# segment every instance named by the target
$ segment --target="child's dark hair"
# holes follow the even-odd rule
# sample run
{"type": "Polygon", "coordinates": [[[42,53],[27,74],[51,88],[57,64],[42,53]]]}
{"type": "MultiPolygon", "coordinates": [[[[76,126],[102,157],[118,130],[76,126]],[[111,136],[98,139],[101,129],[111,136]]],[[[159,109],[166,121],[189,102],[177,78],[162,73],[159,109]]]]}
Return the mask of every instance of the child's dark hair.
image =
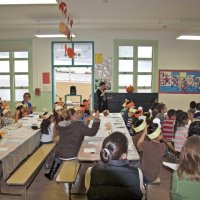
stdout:
{"type": "Polygon", "coordinates": [[[167,114],[169,118],[174,117],[172,116],[176,116],[176,111],[173,109],[169,109],[171,110],[168,110],[167,114]]]}
{"type": "Polygon", "coordinates": [[[188,137],[190,137],[194,135],[200,136],[200,121],[195,121],[191,123],[189,127],[188,133],[188,137]]]}
{"type": "Polygon", "coordinates": [[[195,101],[191,101],[190,104],[190,108],[192,109],[196,109],[196,105],[197,105],[195,101]]]}
{"type": "Polygon", "coordinates": [[[184,122],[183,121],[188,119],[188,114],[187,113],[182,111],[183,112],[179,112],[176,116],[176,119],[174,127],[174,134],[176,131],[178,126],[179,127],[184,126],[184,122]]]}
{"type": "Polygon", "coordinates": [[[99,86],[106,85],[106,83],[102,81],[99,83],[99,86]]]}
{"type": "Polygon", "coordinates": [[[177,110],[176,111],[176,116],[180,113],[184,111],[180,109],[179,109],[177,110]]]}
{"type": "Polygon", "coordinates": [[[31,97],[30,93],[27,92],[23,94],[23,97],[28,96],[29,96],[30,99],[31,97]]]}
{"type": "Polygon", "coordinates": [[[159,113],[161,113],[164,109],[166,105],[162,103],[160,103],[157,108],[159,113]]]}
{"type": "Polygon", "coordinates": [[[200,103],[197,103],[196,106],[196,110],[200,111],[200,103]]]}
{"type": "Polygon", "coordinates": [[[21,105],[17,107],[16,110],[20,111],[20,110],[25,106],[21,105]]]}
{"type": "MultiPolygon", "coordinates": [[[[144,120],[143,119],[133,118],[133,124],[132,122],[133,126],[132,124],[133,128],[139,127],[137,126],[140,126],[143,122],[144,120]]],[[[137,132],[136,134],[135,130],[133,129],[134,135],[138,134],[139,133],[141,132],[137,132]]]]}
{"type": "Polygon", "coordinates": [[[158,107],[159,103],[157,102],[155,103],[153,103],[151,107],[151,109],[152,111],[156,109],[158,109],[158,107]]]}
{"type": "Polygon", "coordinates": [[[51,123],[51,119],[50,121],[51,117],[50,117],[46,119],[43,119],[43,120],[40,126],[41,130],[41,133],[44,134],[49,135],[49,128],[51,123]]]}
{"type": "Polygon", "coordinates": [[[148,126],[147,131],[147,135],[151,134],[152,133],[157,129],[159,125],[156,123],[152,123],[148,126]]]}
{"type": "Polygon", "coordinates": [[[128,149],[128,141],[126,137],[123,133],[119,132],[114,132],[106,138],[104,139],[101,152],[100,153],[101,160],[105,163],[109,163],[112,160],[119,160],[121,156],[123,153],[127,153],[128,149]]]}

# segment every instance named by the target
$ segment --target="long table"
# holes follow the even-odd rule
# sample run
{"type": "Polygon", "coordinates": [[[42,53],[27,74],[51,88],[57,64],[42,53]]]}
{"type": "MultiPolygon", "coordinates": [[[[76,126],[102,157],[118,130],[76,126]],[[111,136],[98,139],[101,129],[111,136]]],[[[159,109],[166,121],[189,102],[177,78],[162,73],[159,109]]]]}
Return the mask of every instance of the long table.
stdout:
{"type": "Polygon", "coordinates": [[[100,159],[100,153],[102,145],[103,140],[112,132],[118,131],[121,132],[127,137],[128,141],[128,154],[127,159],[130,160],[139,160],[139,155],[134,145],[131,137],[126,127],[122,117],[120,113],[111,113],[107,116],[103,116],[101,113],[100,118],[101,122],[100,127],[97,133],[94,137],[85,137],[78,154],[78,160],[83,161],[99,161],[100,159]],[[105,125],[106,123],[110,123],[112,128],[111,130],[106,128],[105,125]]]}
{"type": "Polygon", "coordinates": [[[1,129],[0,130],[4,132],[5,133],[4,137],[0,140],[0,177],[2,177],[5,181],[9,176],[24,159],[29,155],[33,153],[33,152],[39,144],[40,138],[40,129],[36,130],[34,130],[30,127],[33,125],[40,126],[41,122],[39,118],[39,113],[37,113],[28,116],[18,121],[18,123],[13,124],[6,126],[1,129]]]}

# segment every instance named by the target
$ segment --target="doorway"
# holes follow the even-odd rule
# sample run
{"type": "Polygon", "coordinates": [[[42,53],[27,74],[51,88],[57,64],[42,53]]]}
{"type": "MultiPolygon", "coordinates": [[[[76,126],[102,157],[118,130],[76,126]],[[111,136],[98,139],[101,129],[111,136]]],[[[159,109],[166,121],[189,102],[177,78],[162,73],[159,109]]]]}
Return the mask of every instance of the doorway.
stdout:
{"type": "Polygon", "coordinates": [[[90,99],[92,105],[94,86],[94,42],[52,42],[52,77],[53,83],[52,90],[53,92],[52,97],[52,107],[54,104],[54,102],[58,101],[59,97],[63,99],[64,103],[69,104],[81,104],[83,99],[90,99]],[[66,53],[66,47],[72,49],[76,55],[72,58],[66,53]],[[70,86],[75,86],[77,91],[76,95],[70,95],[70,86]]]}

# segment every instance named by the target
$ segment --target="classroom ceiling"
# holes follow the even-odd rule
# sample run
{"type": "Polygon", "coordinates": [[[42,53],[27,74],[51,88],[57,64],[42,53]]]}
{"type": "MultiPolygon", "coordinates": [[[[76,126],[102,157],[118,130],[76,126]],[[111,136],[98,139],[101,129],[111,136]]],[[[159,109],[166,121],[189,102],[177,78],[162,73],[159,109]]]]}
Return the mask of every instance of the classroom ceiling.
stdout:
{"type": "MultiPolygon", "coordinates": [[[[91,30],[95,28],[110,29],[116,28],[127,29],[162,29],[192,32],[200,32],[200,0],[68,0],[69,12],[74,21],[74,29],[89,29],[91,30]]],[[[57,30],[58,24],[60,21],[65,20],[58,8],[57,4],[53,5],[26,5],[0,6],[0,30],[8,31],[20,29],[21,30],[29,29],[37,31],[48,30],[57,30]]]]}

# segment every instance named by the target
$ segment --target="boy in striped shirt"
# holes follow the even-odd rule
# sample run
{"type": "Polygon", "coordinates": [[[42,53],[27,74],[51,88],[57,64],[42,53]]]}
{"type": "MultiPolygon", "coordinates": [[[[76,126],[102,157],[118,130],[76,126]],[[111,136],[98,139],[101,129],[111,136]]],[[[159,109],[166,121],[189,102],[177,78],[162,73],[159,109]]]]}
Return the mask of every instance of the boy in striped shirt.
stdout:
{"type": "Polygon", "coordinates": [[[168,109],[167,115],[167,119],[164,120],[162,126],[162,130],[163,136],[166,140],[171,141],[172,141],[172,140],[174,136],[174,126],[176,118],[176,111],[174,109],[170,109],[169,111],[168,109]]]}

